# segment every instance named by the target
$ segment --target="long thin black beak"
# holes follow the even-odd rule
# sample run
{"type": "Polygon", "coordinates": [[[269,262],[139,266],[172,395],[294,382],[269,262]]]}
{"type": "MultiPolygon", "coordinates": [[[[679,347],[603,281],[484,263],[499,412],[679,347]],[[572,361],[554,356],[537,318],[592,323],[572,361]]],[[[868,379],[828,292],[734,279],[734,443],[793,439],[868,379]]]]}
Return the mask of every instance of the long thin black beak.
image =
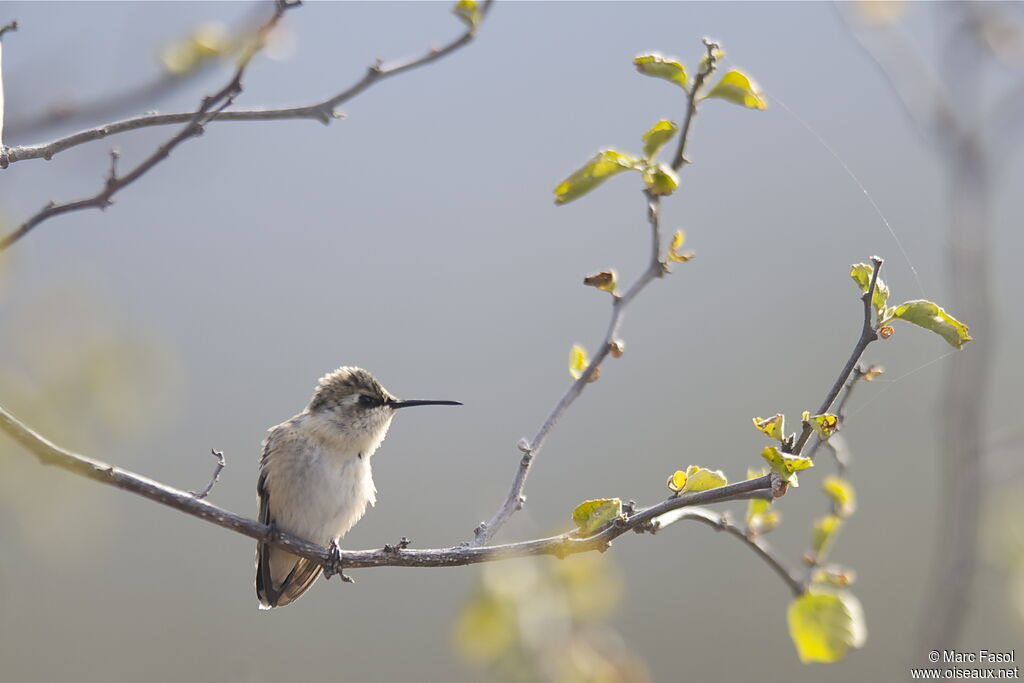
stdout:
{"type": "Polygon", "coordinates": [[[464,405],[461,403],[456,401],[434,400],[395,400],[388,403],[391,408],[395,409],[418,406],[431,405],[464,405]]]}

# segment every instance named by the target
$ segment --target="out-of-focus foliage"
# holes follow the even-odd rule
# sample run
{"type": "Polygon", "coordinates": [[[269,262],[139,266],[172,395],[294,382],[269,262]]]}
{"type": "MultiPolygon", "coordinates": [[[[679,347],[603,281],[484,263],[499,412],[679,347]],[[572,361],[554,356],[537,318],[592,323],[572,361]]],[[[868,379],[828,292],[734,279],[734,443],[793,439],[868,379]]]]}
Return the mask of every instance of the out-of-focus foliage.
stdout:
{"type": "MultiPolygon", "coordinates": [[[[0,298],[0,328],[6,331],[0,338],[0,393],[11,412],[56,443],[79,451],[94,452],[125,444],[158,426],[177,392],[177,357],[157,335],[128,321],[112,307],[110,295],[93,282],[76,282],[59,285],[23,301],[0,298]]],[[[24,537],[36,543],[39,550],[60,553],[64,558],[76,556],[66,545],[59,548],[50,543],[53,529],[87,521],[95,527],[99,512],[77,510],[76,495],[85,489],[81,480],[38,465],[34,458],[10,452],[22,448],[4,436],[0,436],[0,455],[7,474],[0,478],[0,512],[24,537]]],[[[96,536],[80,535],[94,544],[96,536]]]]}
{"type": "Polygon", "coordinates": [[[586,553],[564,559],[528,558],[482,566],[479,583],[456,617],[453,629],[453,645],[462,660],[478,669],[484,680],[563,683],[642,683],[650,679],[643,661],[630,651],[622,637],[606,623],[622,597],[622,580],[608,554],[586,553]]]}
{"type": "Polygon", "coordinates": [[[851,593],[824,588],[815,588],[794,599],[787,610],[790,635],[796,646],[799,657],[804,662],[835,662],[842,659],[849,648],[860,648],[866,640],[866,627],[862,608],[858,600],[851,593]]]}
{"type": "Polygon", "coordinates": [[[992,564],[1003,570],[1007,584],[1007,595],[1019,622],[1019,628],[1024,629],[1024,490],[1021,486],[1021,482],[1018,477],[1011,485],[1003,488],[990,498],[985,513],[985,522],[981,525],[984,535],[983,552],[992,564]]]}

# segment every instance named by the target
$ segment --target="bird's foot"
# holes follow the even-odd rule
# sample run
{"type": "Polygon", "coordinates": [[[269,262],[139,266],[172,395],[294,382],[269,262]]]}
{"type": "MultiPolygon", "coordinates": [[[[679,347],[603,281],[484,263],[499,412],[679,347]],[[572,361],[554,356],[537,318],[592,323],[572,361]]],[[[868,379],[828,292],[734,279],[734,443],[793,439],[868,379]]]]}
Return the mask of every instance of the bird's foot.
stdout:
{"type": "Polygon", "coordinates": [[[343,572],[343,565],[341,552],[336,540],[332,540],[329,546],[330,558],[330,564],[322,569],[324,578],[328,580],[335,575],[339,576],[343,582],[350,583],[354,583],[354,579],[343,572]]]}

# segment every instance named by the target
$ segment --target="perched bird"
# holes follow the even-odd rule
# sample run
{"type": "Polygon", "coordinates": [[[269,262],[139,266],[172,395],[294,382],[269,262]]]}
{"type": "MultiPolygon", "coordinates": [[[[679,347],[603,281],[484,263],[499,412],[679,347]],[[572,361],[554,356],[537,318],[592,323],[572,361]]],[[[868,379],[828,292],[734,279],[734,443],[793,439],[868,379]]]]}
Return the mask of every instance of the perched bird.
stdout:
{"type": "MultiPolygon", "coordinates": [[[[391,394],[367,371],[356,367],[341,367],[321,378],[307,407],[301,413],[270,429],[263,446],[257,490],[260,522],[314,543],[335,548],[337,543],[362,517],[368,504],[376,502],[376,491],[372,477],[370,459],[383,440],[396,410],[400,408],[424,405],[462,405],[456,401],[400,400],[391,394]]],[[[308,590],[321,573],[321,565],[260,541],[257,546],[255,584],[261,610],[290,604],[308,590]]]]}

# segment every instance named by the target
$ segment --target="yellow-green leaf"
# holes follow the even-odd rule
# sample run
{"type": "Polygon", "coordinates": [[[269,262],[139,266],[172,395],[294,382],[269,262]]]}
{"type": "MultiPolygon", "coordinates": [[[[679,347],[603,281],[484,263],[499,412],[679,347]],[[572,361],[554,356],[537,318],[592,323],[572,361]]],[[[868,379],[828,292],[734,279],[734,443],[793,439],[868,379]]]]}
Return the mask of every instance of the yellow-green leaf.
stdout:
{"type": "Polygon", "coordinates": [[[891,317],[904,320],[934,332],[943,337],[949,344],[958,349],[962,348],[964,344],[972,339],[969,334],[968,327],[951,316],[935,303],[927,300],[912,300],[897,306],[891,317]]]}
{"type": "Polygon", "coordinates": [[[461,656],[470,661],[479,664],[489,664],[497,660],[507,653],[515,643],[518,628],[516,605],[514,600],[480,591],[460,612],[453,626],[454,646],[461,656]]]}
{"type": "Polygon", "coordinates": [[[798,486],[797,471],[813,467],[813,461],[809,458],[782,453],[774,446],[764,448],[761,454],[774,472],[793,486],[798,486]]]}
{"type": "Polygon", "coordinates": [[[685,89],[687,82],[687,76],[685,68],[679,61],[656,53],[652,53],[635,57],[633,62],[639,72],[649,76],[661,78],[677,84],[685,89]]]}
{"type": "MultiPolygon", "coordinates": [[[[858,285],[862,292],[866,292],[870,286],[870,281],[874,271],[873,265],[862,263],[852,265],[850,274],[852,278],[858,285]]],[[[889,289],[880,276],[876,280],[876,284],[872,298],[872,302],[880,319],[884,316],[886,303],[890,293],[889,289]]]]}
{"type": "Polygon", "coordinates": [[[861,374],[864,380],[869,382],[872,381],[885,372],[884,368],[882,366],[874,365],[865,370],[861,374]]]}
{"type": "Polygon", "coordinates": [[[678,493],[682,491],[686,484],[687,478],[687,473],[684,471],[678,470],[669,476],[666,484],[669,489],[675,493],[678,493]]]}
{"type": "Polygon", "coordinates": [[[821,589],[812,589],[792,601],[788,609],[788,622],[790,635],[796,647],[801,662],[834,662],[842,660],[849,648],[861,648],[866,640],[866,627],[862,608],[855,596],[845,591],[828,591],[821,589]]]}
{"type": "Polygon", "coordinates": [[[455,4],[452,11],[458,18],[467,24],[470,28],[475,30],[479,24],[481,16],[480,9],[476,0],[458,0],[455,4]]]}
{"type": "Polygon", "coordinates": [[[626,170],[637,170],[639,161],[627,154],[610,149],[601,151],[559,184],[554,191],[556,204],[563,204],[583,196],[610,177],[626,170]]]}
{"type": "Polygon", "coordinates": [[[828,566],[818,567],[812,574],[812,583],[819,584],[825,584],[839,588],[844,588],[852,584],[856,581],[856,573],[851,569],[837,565],[826,565],[828,566]]]}
{"type": "Polygon", "coordinates": [[[584,348],[578,344],[573,346],[570,352],[569,372],[573,379],[578,380],[589,365],[590,361],[584,348]]]}
{"type": "Polygon", "coordinates": [[[729,70],[707,94],[705,98],[716,98],[723,99],[748,108],[763,110],[767,108],[767,103],[761,90],[754,81],[745,74],[737,70],[729,70]]]}
{"type": "Polygon", "coordinates": [[[207,23],[199,26],[191,33],[183,39],[169,45],[162,50],[161,61],[165,69],[173,75],[182,75],[191,71],[215,57],[221,56],[229,52],[233,47],[233,42],[225,27],[217,23],[207,23]]]}
{"type": "Polygon", "coordinates": [[[670,262],[686,262],[694,258],[694,252],[679,252],[685,241],[685,234],[683,230],[677,230],[674,235],[667,254],[667,257],[670,262]]]}
{"type": "Polygon", "coordinates": [[[591,286],[611,293],[614,295],[617,291],[617,272],[613,269],[584,277],[583,284],[587,286],[591,286]]]}
{"type": "Polygon", "coordinates": [[[644,170],[643,175],[643,179],[648,191],[652,194],[660,196],[672,194],[678,186],[679,179],[675,171],[667,164],[660,163],[651,166],[644,170]]]}
{"type": "Polygon", "coordinates": [[[770,438],[781,442],[785,440],[784,421],[785,417],[781,414],[777,414],[769,418],[763,418],[757,417],[753,419],[754,426],[770,438]]]}
{"type": "Polygon", "coordinates": [[[614,519],[623,517],[621,500],[617,498],[610,499],[597,499],[585,501],[576,507],[572,514],[573,520],[582,536],[589,536],[614,519]]]}
{"type": "Polygon", "coordinates": [[[851,482],[834,474],[830,474],[824,478],[822,486],[825,493],[834,503],[839,516],[844,518],[849,516],[856,510],[856,499],[854,487],[851,482]]]}
{"type": "Polygon", "coordinates": [[[837,415],[829,413],[811,416],[808,411],[804,411],[802,417],[804,422],[809,423],[813,431],[822,440],[827,440],[838,429],[839,423],[839,419],[837,415]]]}
{"type": "Polygon", "coordinates": [[[642,138],[644,145],[644,154],[647,159],[653,158],[662,147],[675,135],[679,128],[678,123],[667,120],[661,120],[645,133],[642,138]]]}
{"type": "Polygon", "coordinates": [[[812,528],[812,551],[814,560],[820,562],[827,553],[842,523],[842,519],[836,515],[829,514],[819,518],[814,521],[812,528]]]}
{"type": "Polygon", "coordinates": [[[692,465],[687,468],[685,484],[684,483],[683,492],[696,492],[721,487],[728,483],[727,479],[721,470],[711,470],[698,466],[692,465]]]}

